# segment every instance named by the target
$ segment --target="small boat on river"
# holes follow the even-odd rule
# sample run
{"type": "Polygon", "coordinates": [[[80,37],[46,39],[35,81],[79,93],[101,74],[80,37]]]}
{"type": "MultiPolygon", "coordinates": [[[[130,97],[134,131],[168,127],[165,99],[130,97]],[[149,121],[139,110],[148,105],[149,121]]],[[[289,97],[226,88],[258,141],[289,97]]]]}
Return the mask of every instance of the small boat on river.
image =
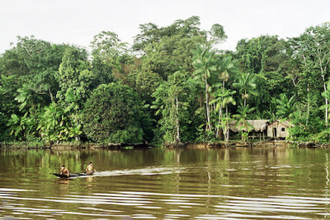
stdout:
{"type": "Polygon", "coordinates": [[[70,173],[69,176],[68,176],[64,174],[54,173],[52,174],[60,178],[71,178],[84,176],[88,176],[93,175],[94,172],[88,173],[88,174],[85,172],[81,173],[70,173]]]}

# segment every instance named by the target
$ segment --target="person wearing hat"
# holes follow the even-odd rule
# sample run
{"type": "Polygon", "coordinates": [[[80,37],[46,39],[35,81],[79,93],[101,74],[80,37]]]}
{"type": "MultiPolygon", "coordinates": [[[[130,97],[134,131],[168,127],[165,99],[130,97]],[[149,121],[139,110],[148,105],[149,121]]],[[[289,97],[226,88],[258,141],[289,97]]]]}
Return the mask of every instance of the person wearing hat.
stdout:
{"type": "Polygon", "coordinates": [[[91,161],[88,166],[86,168],[86,174],[89,175],[95,172],[96,172],[95,168],[92,163],[91,161]]]}
{"type": "Polygon", "coordinates": [[[60,171],[61,176],[62,175],[67,175],[69,178],[69,171],[63,164],[60,171]]]}

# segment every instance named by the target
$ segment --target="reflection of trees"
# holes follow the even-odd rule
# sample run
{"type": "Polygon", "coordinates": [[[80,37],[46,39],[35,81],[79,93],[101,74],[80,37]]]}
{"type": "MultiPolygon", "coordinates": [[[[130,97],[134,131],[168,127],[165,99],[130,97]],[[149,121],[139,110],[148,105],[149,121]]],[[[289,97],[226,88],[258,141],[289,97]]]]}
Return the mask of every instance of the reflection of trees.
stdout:
{"type": "MultiPolygon", "coordinates": [[[[325,153],[325,159],[326,157],[325,165],[326,177],[325,192],[325,198],[328,199],[329,189],[329,169],[328,164],[329,162],[328,153],[325,153]]],[[[328,203],[326,203],[326,211],[328,214],[328,203]]],[[[325,218],[327,218],[326,215],[325,218]]]]}
{"type": "MultiPolygon", "coordinates": [[[[270,148],[266,148],[208,149],[162,149],[140,150],[101,150],[95,151],[91,150],[53,151],[49,150],[5,151],[0,151],[0,166],[3,173],[17,174],[26,181],[18,184],[26,184],[47,181],[56,181],[56,177],[48,173],[58,172],[62,164],[66,165],[72,173],[84,171],[88,161],[93,161],[98,171],[116,170],[137,169],[152,166],[173,169],[173,173],[158,176],[160,187],[164,190],[174,190],[170,193],[179,193],[191,186],[191,191],[195,188],[202,189],[205,194],[229,195],[239,193],[243,190],[247,193],[251,193],[249,187],[231,188],[238,185],[245,186],[258,183],[263,185],[262,191],[267,191],[272,194],[277,194],[285,190],[284,184],[288,182],[292,185],[290,189],[295,190],[303,183],[308,184],[313,188],[317,175],[322,176],[324,189],[329,186],[328,156],[323,150],[300,149],[270,148]],[[320,164],[320,157],[322,161],[322,172],[316,164],[320,164]],[[300,165],[304,168],[297,169],[300,165]]],[[[49,184],[43,184],[44,191],[54,191],[49,184]]]]}
{"type": "MultiPolygon", "coordinates": [[[[70,198],[69,194],[73,192],[79,195],[86,195],[91,196],[96,192],[136,191],[147,193],[143,196],[153,202],[149,205],[161,206],[165,211],[175,208],[183,204],[174,204],[170,200],[201,204],[198,206],[194,206],[189,214],[191,218],[196,217],[201,213],[214,214],[218,211],[213,207],[222,203],[231,203],[229,197],[237,196],[241,198],[283,196],[307,196],[328,197],[329,177],[329,162],[327,150],[295,149],[287,149],[279,147],[262,147],[264,148],[208,149],[162,149],[140,150],[57,151],[41,150],[0,152],[0,166],[5,174],[12,173],[22,180],[15,187],[33,189],[40,187],[32,192],[24,192],[27,198],[35,195],[43,197],[61,197],[70,198]],[[136,169],[143,170],[150,167],[155,170],[164,168],[169,173],[158,175],[144,175],[140,173],[132,175],[105,177],[94,176],[69,180],[59,180],[48,172],[58,171],[62,162],[73,171],[79,171],[85,167],[84,163],[92,160],[97,170],[101,171],[136,169]],[[168,197],[169,202],[163,200],[168,197]]],[[[67,210],[74,210],[82,206],[78,204],[64,204],[60,203],[58,207],[67,210]]],[[[162,214],[155,209],[157,217],[162,218],[162,214]]],[[[323,203],[324,211],[328,211],[327,204],[323,203]]],[[[7,187],[6,177],[3,184],[7,187]]],[[[119,204],[118,209],[123,209],[119,204]]],[[[134,207],[132,212],[137,211],[134,207]]]]}

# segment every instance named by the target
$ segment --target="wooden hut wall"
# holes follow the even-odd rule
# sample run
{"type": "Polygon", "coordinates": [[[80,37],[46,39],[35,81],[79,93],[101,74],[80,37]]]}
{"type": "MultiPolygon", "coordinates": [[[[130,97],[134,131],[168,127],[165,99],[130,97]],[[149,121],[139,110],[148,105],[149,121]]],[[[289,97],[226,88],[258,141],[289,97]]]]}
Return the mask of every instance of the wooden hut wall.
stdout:
{"type": "Polygon", "coordinates": [[[289,125],[288,127],[287,123],[279,123],[279,121],[276,121],[268,125],[267,130],[267,136],[271,138],[275,138],[273,137],[280,138],[286,138],[289,134],[288,129],[289,125]]]}

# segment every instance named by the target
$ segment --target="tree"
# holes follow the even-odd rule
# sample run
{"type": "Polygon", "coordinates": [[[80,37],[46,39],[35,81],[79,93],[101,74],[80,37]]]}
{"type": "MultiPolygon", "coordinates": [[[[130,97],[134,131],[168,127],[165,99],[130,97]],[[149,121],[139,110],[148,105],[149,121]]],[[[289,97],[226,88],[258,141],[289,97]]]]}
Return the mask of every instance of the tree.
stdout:
{"type": "Polygon", "coordinates": [[[8,77],[14,75],[16,78],[16,82],[11,86],[15,86],[14,90],[20,89],[22,95],[23,89],[27,95],[28,92],[33,100],[38,100],[38,103],[45,105],[49,104],[57,92],[59,88],[58,82],[55,80],[55,76],[58,71],[64,52],[70,46],[66,45],[57,45],[41,40],[35,39],[32,35],[30,38],[26,37],[18,37],[17,44],[12,48],[6,51],[0,59],[0,69],[1,75],[8,77]]]}
{"type": "Polygon", "coordinates": [[[208,35],[210,39],[209,40],[210,45],[215,44],[221,43],[227,39],[227,37],[224,30],[223,26],[219,24],[213,24],[210,31],[206,32],[206,37],[204,38],[207,38],[207,34],[208,35]]]}
{"type": "Polygon", "coordinates": [[[198,16],[193,16],[185,20],[177,20],[171,25],[167,27],[158,27],[156,24],[150,23],[140,25],[141,33],[134,38],[134,42],[133,49],[137,51],[141,51],[145,49],[146,46],[155,43],[159,42],[165,37],[170,37],[176,35],[180,36],[182,38],[192,38],[200,35],[201,31],[199,27],[200,23],[200,20],[198,16]]]}
{"type": "Polygon", "coordinates": [[[212,127],[210,117],[209,96],[209,84],[208,80],[211,76],[211,71],[216,71],[216,67],[213,59],[214,53],[210,48],[205,48],[198,46],[197,46],[196,50],[194,50],[193,64],[195,68],[195,71],[193,75],[194,79],[203,83],[205,91],[204,90],[205,96],[206,115],[207,121],[207,126],[210,131],[212,131],[212,127]]]}
{"type": "Polygon", "coordinates": [[[45,106],[40,118],[38,129],[42,138],[49,142],[57,142],[63,141],[70,140],[71,136],[68,135],[69,123],[67,119],[68,116],[66,111],[64,110],[62,106],[57,104],[53,101],[49,106],[45,106]]]}
{"type": "Polygon", "coordinates": [[[23,84],[23,86],[17,90],[18,94],[15,98],[15,99],[19,104],[20,102],[20,108],[19,106],[20,111],[23,111],[24,109],[24,112],[29,110],[29,108],[33,108],[35,109],[39,103],[42,103],[42,100],[38,99],[39,97],[35,95],[33,90],[29,87],[31,86],[27,84],[23,84]]]}
{"type": "Polygon", "coordinates": [[[219,74],[218,77],[221,81],[222,79],[222,86],[225,87],[225,83],[231,79],[234,79],[239,72],[239,69],[238,69],[236,60],[233,60],[232,56],[224,55],[226,56],[217,56],[215,59],[217,69],[216,72],[217,73],[219,74]]]}
{"type": "Polygon", "coordinates": [[[284,40],[278,38],[278,36],[272,36],[264,35],[259,37],[250,39],[249,40],[245,39],[240,40],[237,44],[236,49],[237,52],[236,55],[240,62],[243,70],[245,72],[259,74],[263,72],[276,71],[280,71],[284,61],[288,58],[285,52],[286,50],[286,46],[284,40]]]}
{"type": "Polygon", "coordinates": [[[113,82],[115,79],[120,80],[126,83],[127,79],[126,79],[133,65],[133,57],[127,43],[121,41],[116,33],[109,31],[103,31],[99,34],[94,36],[94,39],[91,43],[92,52],[93,58],[93,70],[96,70],[94,74],[98,74],[95,79],[99,84],[113,82]],[[105,81],[101,81],[102,77],[105,81]]]}
{"type": "Polygon", "coordinates": [[[284,120],[291,119],[293,118],[293,114],[295,110],[295,106],[294,97],[293,95],[289,100],[286,95],[287,94],[280,94],[280,99],[275,100],[277,104],[276,108],[277,110],[276,114],[278,118],[284,120]]]}
{"type": "MultiPolygon", "coordinates": [[[[236,101],[234,100],[233,96],[236,92],[237,91],[232,91],[229,89],[221,88],[223,89],[216,90],[213,95],[215,96],[215,99],[210,102],[210,104],[215,103],[216,103],[216,111],[219,111],[218,125],[217,128],[222,127],[222,130],[225,138],[225,142],[229,140],[228,127],[229,123],[228,104],[231,104],[236,105],[236,101]],[[225,108],[226,110],[226,115],[224,118],[222,114],[222,109],[225,108]]],[[[217,131],[216,136],[217,138],[218,132],[218,131],[217,131]]]]}
{"type": "Polygon", "coordinates": [[[255,82],[259,95],[257,96],[252,96],[249,103],[256,107],[256,117],[261,118],[265,117],[266,112],[272,97],[278,98],[278,94],[284,93],[293,94],[294,89],[290,83],[291,77],[296,72],[290,67],[292,67],[289,62],[290,54],[290,48],[287,42],[277,36],[262,35],[258,37],[250,39],[243,39],[239,41],[236,48],[236,53],[232,55],[238,60],[242,72],[253,74],[256,78],[255,82]]]}
{"type": "MultiPolygon", "coordinates": [[[[290,39],[290,45],[292,49],[292,57],[298,59],[303,66],[303,74],[301,74],[304,78],[307,74],[307,79],[311,80],[314,79],[313,85],[314,83],[318,91],[320,85],[323,91],[326,92],[327,90],[326,82],[329,80],[329,74],[330,52],[330,23],[328,22],[321,25],[313,27],[307,28],[305,32],[301,35],[299,37],[290,39]],[[319,82],[315,81],[315,79],[320,81],[319,82]]],[[[326,126],[328,126],[328,99],[324,97],[325,103],[325,116],[326,126]]],[[[301,82],[301,90],[305,90],[311,83],[306,80],[302,79],[301,82]]]]}
{"type": "Polygon", "coordinates": [[[140,25],[141,33],[135,37],[134,42],[133,49],[140,52],[143,52],[143,58],[145,62],[148,62],[152,72],[159,74],[165,81],[167,79],[168,75],[180,70],[184,69],[184,71],[191,72],[193,71],[192,60],[193,55],[192,51],[196,46],[197,44],[206,47],[210,47],[225,40],[227,36],[225,34],[223,27],[219,24],[214,24],[209,32],[199,28],[200,24],[200,20],[198,16],[194,16],[184,20],[177,20],[169,26],[165,27],[159,27],[156,25],[151,23],[140,25]]]}
{"type": "Polygon", "coordinates": [[[53,44],[42,40],[35,39],[34,36],[28,37],[18,37],[16,46],[11,49],[6,51],[4,55],[0,60],[1,71],[4,75],[8,76],[13,74],[17,75],[18,85],[27,84],[29,88],[35,95],[40,97],[37,99],[44,99],[45,104],[48,105],[56,94],[59,88],[58,82],[55,80],[55,76],[58,71],[63,56],[65,51],[69,46],[64,44],[60,45],[53,44]]]}
{"type": "Polygon", "coordinates": [[[8,128],[7,124],[12,114],[18,114],[19,112],[19,107],[18,107],[16,102],[13,101],[17,93],[16,88],[17,79],[15,75],[12,75],[7,77],[3,75],[0,75],[0,141],[2,141],[10,139],[9,135],[9,131],[6,129],[8,128]]]}
{"type": "Polygon", "coordinates": [[[168,81],[162,83],[153,94],[156,99],[151,107],[151,108],[158,109],[156,113],[157,115],[161,115],[162,117],[159,122],[160,126],[160,130],[164,133],[163,138],[166,143],[181,143],[180,132],[180,125],[187,114],[188,101],[187,97],[189,97],[189,91],[188,74],[183,71],[176,71],[173,75],[169,76],[168,81]]]}
{"type": "Polygon", "coordinates": [[[143,141],[144,131],[142,126],[144,120],[149,120],[143,112],[142,109],[142,104],[139,100],[137,95],[130,87],[117,83],[112,83],[107,85],[101,85],[96,89],[92,93],[86,102],[85,105],[82,116],[84,126],[83,130],[89,139],[97,142],[120,143],[139,143],[143,141]]]}
{"type": "Polygon", "coordinates": [[[219,111],[218,118],[218,123],[217,128],[216,137],[219,135],[220,123],[225,136],[225,140],[228,140],[228,136],[227,131],[229,119],[228,106],[231,103],[235,105],[236,103],[232,95],[236,93],[236,91],[231,91],[226,83],[231,79],[235,78],[235,76],[239,71],[235,62],[230,55],[217,55],[215,58],[216,71],[212,75],[211,80],[211,90],[213,91],[211,95],[213,99],[210,104],[216,103],[215,111],[219,111]],[[226,114],[223,118],[222,109],[224,108],[226,109],[226,114]]]}
{"type": "Polygon", "coordinates": [[[169,26],[160,28],[152,23],[140,25],[141,33],[135,37],[134,42],[133,49],[142,53],[141,59],[143,62],[143,66],[150,68],[146,71],[149,71],[159,75],[162,79],[167,80],[168,75],[180,70],[191,72],[193,71],[192,60],[192,54],[191,50],[194,49],[197,43],[203,43],[204,39],[201,35],[205,33],[199,29],[200,24],[199,17],[195,16],[184,20],[177,20],[169,26]]]}
{"type": "Polygon", "coordinates": [[[127,43],[121,41],[116,33],[109,31],[103,31],[99,34],[94,36],[94,40],[91,42],[92,54],[94,56],[99,56],[103,60],[111,63],[114,59],[118,58],[118,57],[126,55],[129,51],[127,47],[127,43]]]}
{"type": "MultiPolygon", "coordinates": [[[[57,79],[60,85],[61,90],[57,93],[57,97],[60,103],[68,114],[68,119],[70,122],[72,127],[76,127],[77,128],[81,127],[81,112],[83,108],[84,103],[87,99],[91,91],[91,85],[95,77],[95,76],[91,70],[90,64],[87,59],[87,52],[78,48],[72,48],[67,50],[64,56],[57,75],[57,79]]],[[[79,135],[76,135],[76,141],[80,140],[79,135]]],[[[79,132],[75,132],[78,134],[79,132]]]]}
{"type": "Polygon", "coordinates": [[[238,114],[233,115],[233,117],[237,119],[236,124],[237,127],[239,127],[242,133],[242,140],[244,140],[244,130],[247,130],[247,133],[253,129],[253,127],[247,120],[249,116],[249,114],[253,112],[255,109],[254,107],[252,108],[249,107],[249,105],[246,105],[246,106],[241,103],[239,107],[238,108],[238,114]]]}
{"type": "Polygon", "coordinates": [[[28,113],[25,113],[24,115],[20,117],[19,115],[13,114],[12,114],[10,119],[8,120],[7,127],[8,125],[10,131],[10,135],[12,135],[18,140],[23,141],[28,139],[26,138],[30,135],[34,135],[36,128],[37,123],[36,122],[35,118],[32,118],[28,116],[28,113]]]}
{"type": "Polygon", "coordinates": [[[253,95],[257,96],[259,94],[257,90],[256,89],[256,84],[255,82],[256,78],[253,74],[247,73],[243,73],[239,76],[238,81],[239,82],[233,83],[233,85],[234,87],[239,89],[239,93],[241,94],[242,98],[244,101],[244,108],[246,105],[246,100],[251,96],[249,95],[253,95]]]}
{"type": "MultiPolygon", "coordinates": [[[[326,84],[326,89],[323,93],[322,91],[322,97],[327,100],[330,100],[330,79],[326,84]]],[[[326,104],[320,107],[322,109],[328,108],[330,107],[326,104]]],[[[328,110],[325,111],[329,113],[329,108],[328,110]]],[[[330,116],[326,117],[329,118],[329,117],[330,116]]],[[[327,122],[326,123],[327,125],[327,122]]]]}
{"type": "MultiPolygon", "coordinates": [[[[6,111],[7,116],[14,114],[19,118],[20,118],[22,123],[29,122],[29,128],[24,129],[23,136],[22,138],[31,140],[33,134],[38,139],[40,135],[38,133],[36,128],[39,122],[39,117],[44,106],[48,106],[53,101],[55,101],[55,96],[59,88],[58,82],[55,80],[55,76],[58,71],[64,52],[70,46],[66,45],[57,45],[41,40],[35,39],[33,36],[29,37],[21,37],[17,36],[17,45],[12,44],[13,48],[6,51],[0,58],[0,66],[1,78],[0,83],[2,86],[1,92],[3,92],[0,99],[3,105],[1,109],[6,111]],[[12,102],[11,106],[4,103],[8,102],[12,102]],[[10,84],[7,83],[11,80],[10,84]]],[[[5,121],[9,122],[8,116],[5,121]]]]}
{"type": "Polygon", "coordinates": [[[129,76],[132,80],[132,86],[134,89],[138,94],[140,99],[145,101],[147,105],[148,104],[151,104],[154,99],[152,95],[156,90],[163,80],[157,73],[151,71],[149,65],[148,67],[148,63],[143,62],[142,65],[141,65],[131,72],[129,76]]]}

